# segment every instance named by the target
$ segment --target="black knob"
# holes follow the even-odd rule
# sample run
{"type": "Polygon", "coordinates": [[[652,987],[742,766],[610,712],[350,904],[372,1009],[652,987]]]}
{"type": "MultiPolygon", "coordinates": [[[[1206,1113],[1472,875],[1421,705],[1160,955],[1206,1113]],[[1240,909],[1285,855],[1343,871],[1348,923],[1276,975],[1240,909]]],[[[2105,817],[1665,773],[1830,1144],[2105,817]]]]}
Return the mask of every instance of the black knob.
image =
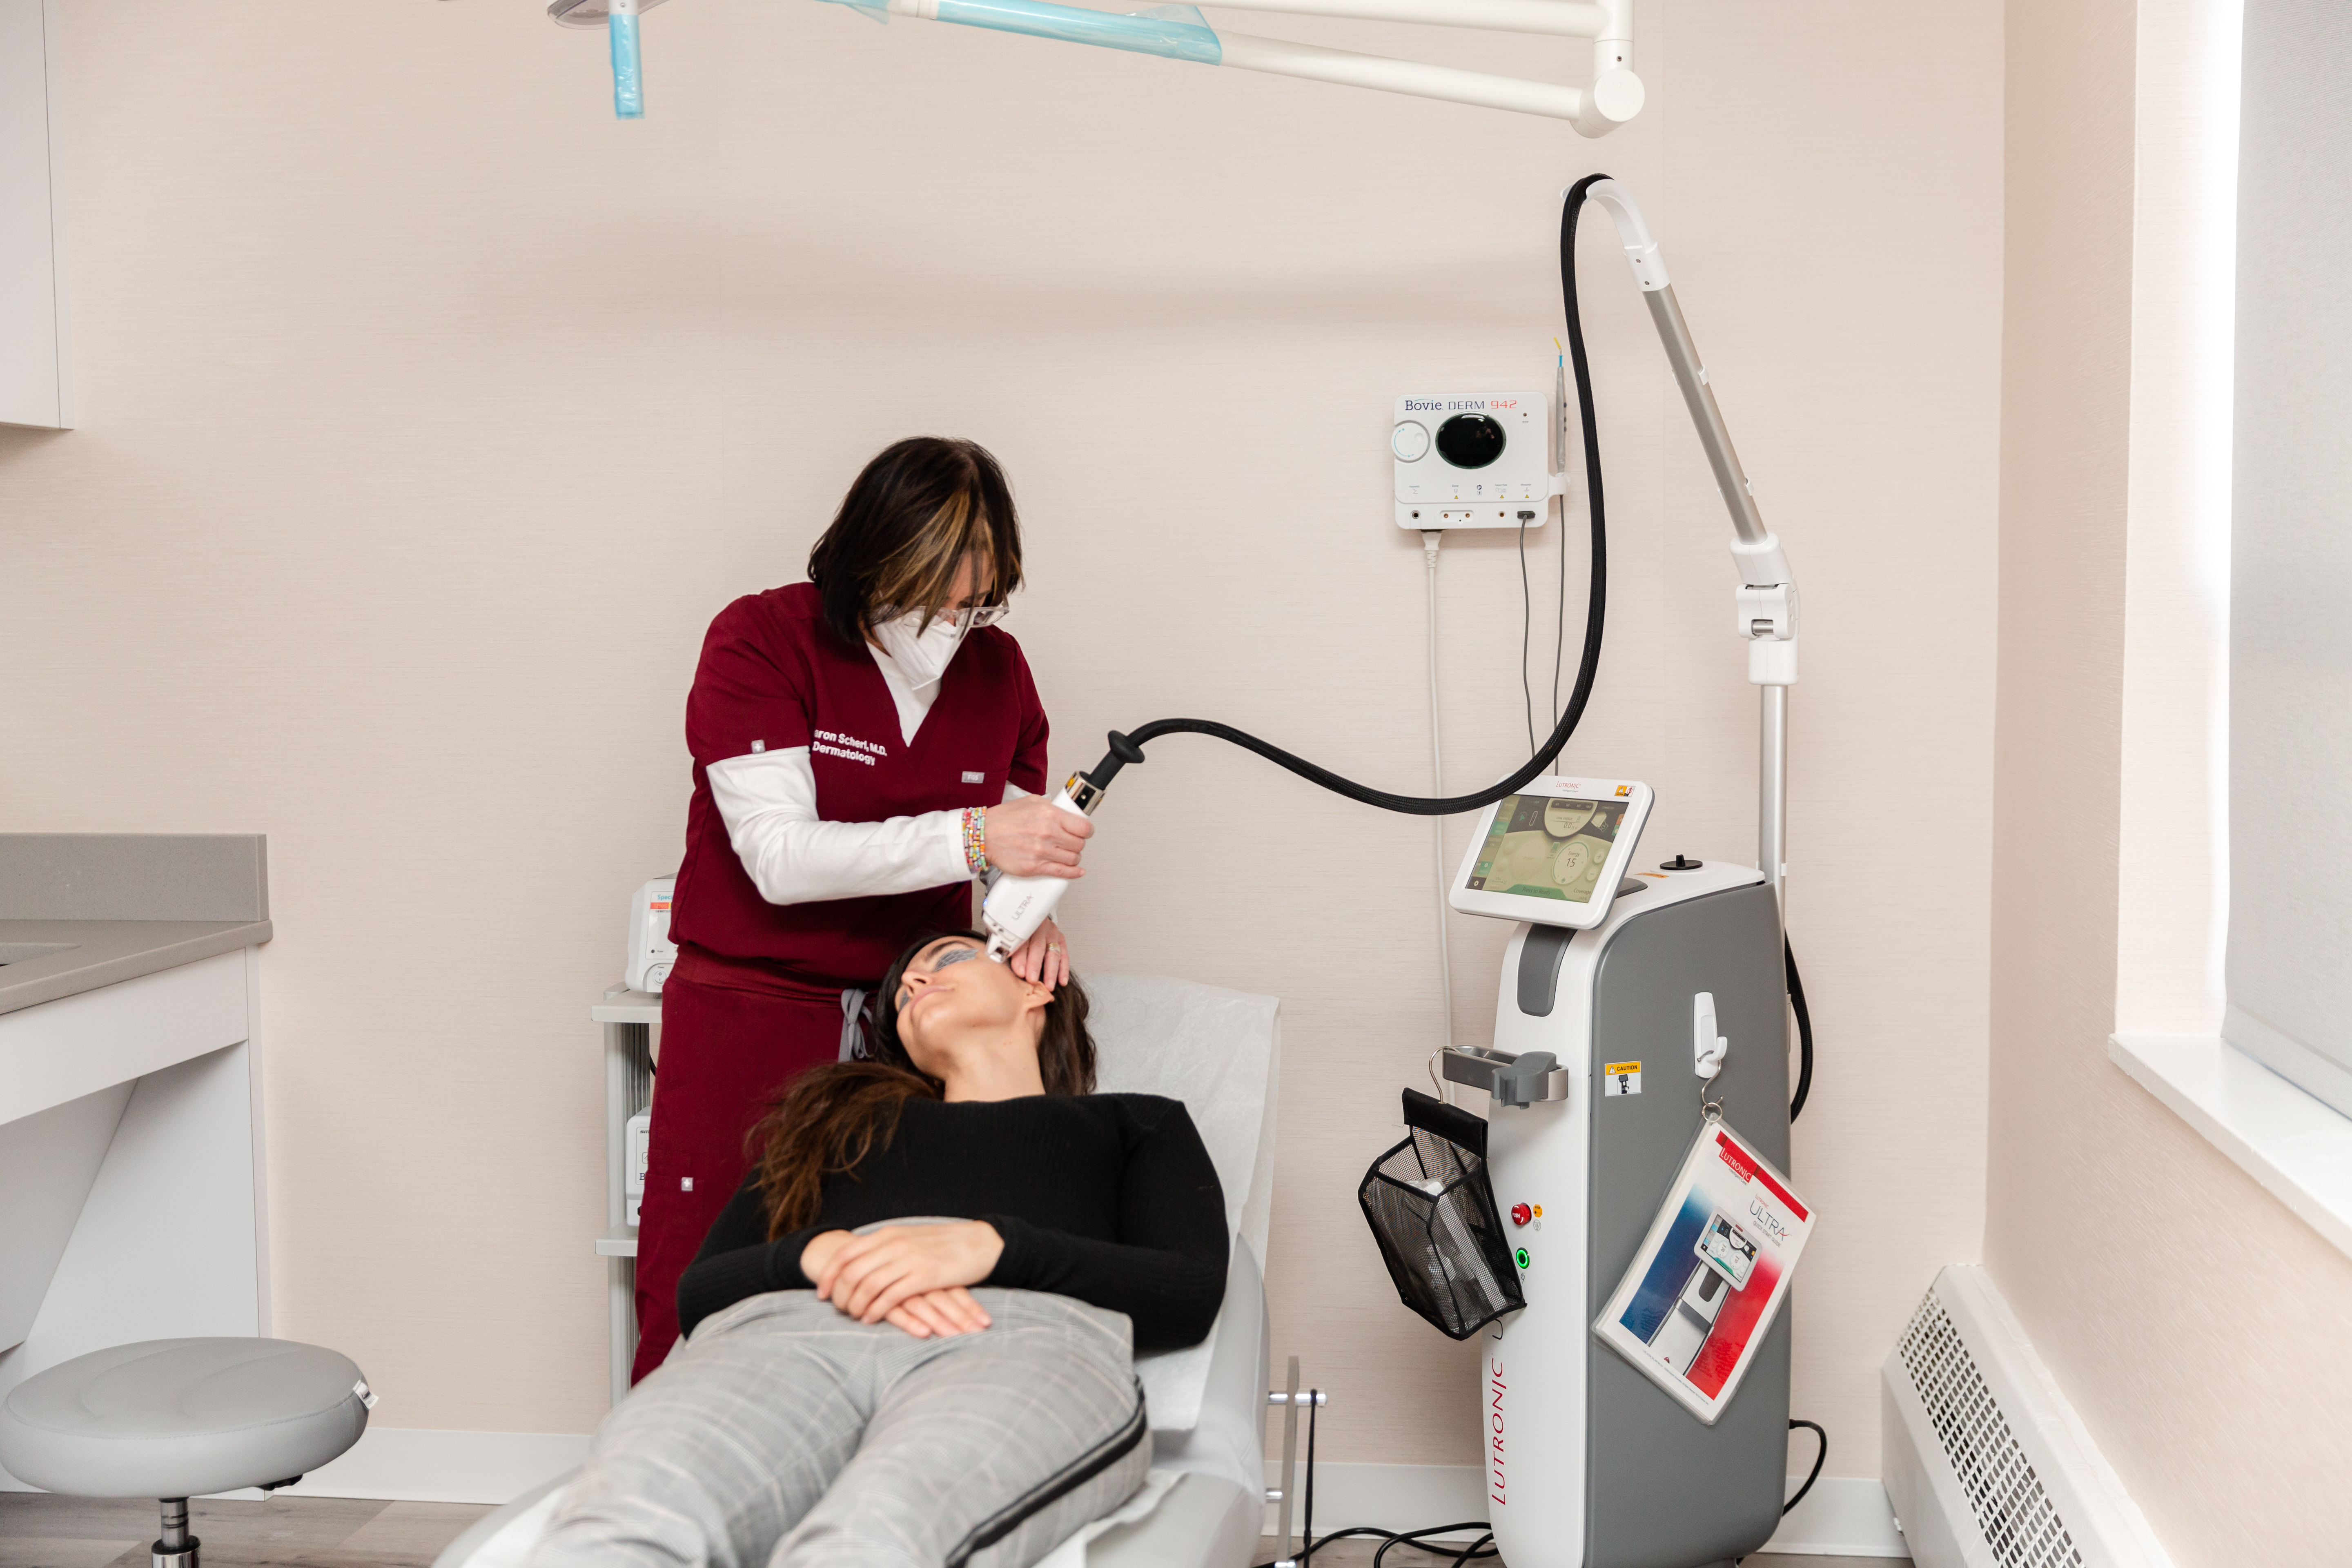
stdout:
{"type": "Polygon", "coordinates": [[[1702,868],[1705,863],[1701,860],[1692,859],[1678,852],[1677,856],[1672,860],[1659,864],[1661,869],[1670,871],[1685,871],[1702,868]]]}

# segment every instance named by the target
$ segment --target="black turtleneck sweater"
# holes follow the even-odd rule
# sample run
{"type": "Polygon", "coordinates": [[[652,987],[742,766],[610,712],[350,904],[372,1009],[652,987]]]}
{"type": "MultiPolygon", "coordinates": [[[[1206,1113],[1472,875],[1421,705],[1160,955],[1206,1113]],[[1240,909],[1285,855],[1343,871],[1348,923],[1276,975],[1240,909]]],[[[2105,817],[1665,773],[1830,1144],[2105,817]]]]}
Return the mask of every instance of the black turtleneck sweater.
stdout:
{"type": "Polygon", "coordinates": [[[824,1178],[816,1223],[770,1241],[756,1164],[720,1215],[677,1288],[682,1331],[747,1297],[769,1291],[814,1289],[798,1266],[802,1251],[817,1234],[897,1218],[936,1216],[987,1221],[1003,1239],[1003,1251],[986,1284],[1061,1294],[1129,1316],[1138,1352],[1189,1346],[1205,1338],[1222,1301],[1228,1258],[1227,1219],[1216,1172],[1182,1103],[1139,1093],[952,1103],[918,1100],[904,1104],[894,1136],[851,1172],[824,1178]]]}

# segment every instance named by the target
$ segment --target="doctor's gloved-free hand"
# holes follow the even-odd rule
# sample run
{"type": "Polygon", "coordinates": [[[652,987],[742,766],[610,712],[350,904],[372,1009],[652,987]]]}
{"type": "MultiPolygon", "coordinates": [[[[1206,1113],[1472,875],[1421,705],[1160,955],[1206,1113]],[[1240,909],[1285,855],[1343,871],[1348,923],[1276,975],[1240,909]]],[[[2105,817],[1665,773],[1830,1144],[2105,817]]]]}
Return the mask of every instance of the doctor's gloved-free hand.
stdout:
{"type": "Polygon", "coordinates": [[[1085,875],[1078,866],[1086,840],[1094,831],[1091,821],[1057,807],[1046,796],[1023,796],[984,809],[985,852],[990,865],[1015,876],[1049,876],[1075,879],[1085,875]]]}

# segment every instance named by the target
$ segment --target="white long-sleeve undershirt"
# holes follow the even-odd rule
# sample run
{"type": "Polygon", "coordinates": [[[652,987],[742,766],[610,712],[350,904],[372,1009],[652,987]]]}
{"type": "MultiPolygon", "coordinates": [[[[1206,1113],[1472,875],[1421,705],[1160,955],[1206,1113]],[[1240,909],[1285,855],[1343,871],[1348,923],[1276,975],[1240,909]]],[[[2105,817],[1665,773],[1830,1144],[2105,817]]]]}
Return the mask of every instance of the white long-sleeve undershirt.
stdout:
{"type": "MultiPolygon", "coordinates": [[[[712,763],[705,768],[714,802],[729,832],[730,844],[763,900],[786,904],[915,891],[969,879],[959,810],[937,811],[873,822],[826,822],[818,814],[814,774],[807,746],[750,753],[712,763]]],[[[938,682],[911,689],[887,654],[871,650],[893,697],[904,741],[910,745],[939,689],[938,682]]],[[[1002,797],[1008,802],[1027,793],[1008,783],[1002,797]]]]}

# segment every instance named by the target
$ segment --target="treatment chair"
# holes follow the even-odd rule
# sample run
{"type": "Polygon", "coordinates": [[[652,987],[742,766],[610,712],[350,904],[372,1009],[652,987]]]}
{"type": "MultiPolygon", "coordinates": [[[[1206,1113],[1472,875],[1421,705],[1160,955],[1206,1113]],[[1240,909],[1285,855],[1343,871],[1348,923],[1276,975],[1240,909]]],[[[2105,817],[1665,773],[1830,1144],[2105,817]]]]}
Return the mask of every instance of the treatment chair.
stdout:
{"type": "MultiPolygon", "coordinates": [[[[1267,1404],[1268,1329],[1261,1267],[1269,1225],[1279,1041],[1277,1001],[1167,978],[1112,975],[1087,978],[1102,1090],[1160,1094],[1184,1101],[1214,1163],[1223,1188],[1234,1242],[1224,1303],[1207,1341],[1187,1350],[1140,1355],[1136,1367],[1145,1388],[1155,1453],[1151,1475],[1134,1499],[1056,1547],[1040,1568],[1245,1568],[1255,1553],[1265,1510],[1263,1423],[1267,1404]]],[[[434,1568],[516,1568],[542,1534],[569,1475],[546,1482],[480,1520],[443,1551],[434,1568]]]]}

